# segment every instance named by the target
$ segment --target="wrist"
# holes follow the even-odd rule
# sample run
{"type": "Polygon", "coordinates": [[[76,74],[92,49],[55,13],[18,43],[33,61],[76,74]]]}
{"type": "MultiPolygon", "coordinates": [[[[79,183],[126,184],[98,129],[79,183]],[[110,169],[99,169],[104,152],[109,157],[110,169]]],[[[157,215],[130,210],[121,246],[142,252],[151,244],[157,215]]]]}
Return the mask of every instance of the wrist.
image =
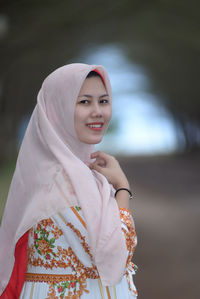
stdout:
{"type": "Polygon", "coordinates": [[[115,186],[114,186],[116,190],[121,188],[125,188],[130,189],[130,186],[128,181],[126,180],[122,181],[121,181],[115,184],[115,186]]]}
{"type": "Polygon", "coordinates": [[[133,199],[133,196],[131,190],[126,188],[120,188],[116,190],[115,194],[115,198],[116,198],[118,193],[123,191],[124,193],[124,191],[129,193],[129,199],[133,199]]]}
{"type": "Polygon", "coordinates": [[[120,192],[116,191],[115,196],[116,201],[118,205],[120,208],[124,208],[129,209],[130,196],[129,192],[128,192],[125,190],[121,190],[119,191],[120,192]]]}

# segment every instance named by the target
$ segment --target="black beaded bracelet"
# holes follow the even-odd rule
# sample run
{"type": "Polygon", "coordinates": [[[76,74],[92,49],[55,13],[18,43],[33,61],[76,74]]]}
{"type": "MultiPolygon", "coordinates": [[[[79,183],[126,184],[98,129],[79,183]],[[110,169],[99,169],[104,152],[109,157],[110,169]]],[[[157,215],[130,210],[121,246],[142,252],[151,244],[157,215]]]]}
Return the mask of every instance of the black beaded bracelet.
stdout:
{"type": "Polygon", "coordinates": [[[117,194],[117,193],[122,190],[124,190],[128,192],[129,194],[129,196],[130,200],[134,198],[133,197],[132,193],[129,189],[125,188],[120,188],[118,189],[117,189],[115,193],[115,198],[117,194]]]}

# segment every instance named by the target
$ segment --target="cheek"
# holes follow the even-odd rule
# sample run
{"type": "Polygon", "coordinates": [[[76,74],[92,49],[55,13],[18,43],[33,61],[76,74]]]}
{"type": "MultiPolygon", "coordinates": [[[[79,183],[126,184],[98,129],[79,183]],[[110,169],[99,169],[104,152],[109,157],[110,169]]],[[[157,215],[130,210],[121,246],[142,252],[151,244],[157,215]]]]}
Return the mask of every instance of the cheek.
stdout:
{"type": "Polygon", "coordinates": [[[74,118],[74,126],[77,133],[78,133],[80,124],[81,122],[81,116],[80,109],[78,109],[78,106],[75,111],[74,118]]]}
{"type": "Polygon", "coordinates": [[[107,122],[109,122],[111,118],[112,114],[112,109],[110,106],[109,109],[106,110],[104,116],[107,122]]]}
{"type": "Polygon", "coordinates": [[[87,113],[86,112],[88,111],[84,111],[86,110],[81,108],[83,107],[77,107],[75,111],[74,118],[74,124],[76,132],[80,130],[83,125],[84,124],[87,117],[87,113]]]}

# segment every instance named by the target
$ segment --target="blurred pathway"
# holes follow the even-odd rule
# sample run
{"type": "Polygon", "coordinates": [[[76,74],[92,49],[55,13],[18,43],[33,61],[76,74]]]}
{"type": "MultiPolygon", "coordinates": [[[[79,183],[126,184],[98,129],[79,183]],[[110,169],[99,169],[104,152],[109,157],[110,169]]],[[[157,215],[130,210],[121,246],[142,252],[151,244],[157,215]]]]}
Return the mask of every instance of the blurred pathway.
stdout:
{"type": "Polygon", "coordinates": [[[200,262],[199,258],[200,246],[200,236],[199,232],[200,220],[200,185],[197,189],[197,180],[199,182],[200,172],[197,166],[200,159],[187,161],[182,160],[166,159],[147,158],[143,159],[121,159],[121,163],[133,184],[133,189],[136,194],[136,198],[131,207],[134,215],[138,237],[138,245],[135,254],[135,261],[139,268],[138,272],[135,278],[139,293],[141,299],[199,299],[200,290],[199,277],[199,272],[200,262]],[[185,170],[185,162],[188,166],[185,170]],[[171,172],[172,177],[168,178],[171,172]]]}

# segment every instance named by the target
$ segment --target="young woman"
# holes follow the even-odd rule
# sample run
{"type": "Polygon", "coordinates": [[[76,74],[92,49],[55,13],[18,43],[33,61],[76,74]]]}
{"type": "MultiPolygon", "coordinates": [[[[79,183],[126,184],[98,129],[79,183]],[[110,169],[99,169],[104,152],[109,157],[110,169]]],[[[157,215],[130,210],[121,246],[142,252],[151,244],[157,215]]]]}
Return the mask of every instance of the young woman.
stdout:
{"type": "Polygon", "coordinates": [[[57,69],[45,79],[38,95],[37,103],[31,118],[22,143],[10,189],[0,232],[0,298],[40,299],[51,298],[79,298],[83,299],[106,298],[136,298],[137,294],[132,278],[135,266],[131,261],[136,244],[136,236],[132,216],[128,209],[131,195],[129,183],[117,160],[113,157],[102,152],[95,152],[94,145],[99,143],[108,127],[112,110],[112,99],[110,82],[106,71],[103,66],[80,64],[70,64],[57,69]]]}

